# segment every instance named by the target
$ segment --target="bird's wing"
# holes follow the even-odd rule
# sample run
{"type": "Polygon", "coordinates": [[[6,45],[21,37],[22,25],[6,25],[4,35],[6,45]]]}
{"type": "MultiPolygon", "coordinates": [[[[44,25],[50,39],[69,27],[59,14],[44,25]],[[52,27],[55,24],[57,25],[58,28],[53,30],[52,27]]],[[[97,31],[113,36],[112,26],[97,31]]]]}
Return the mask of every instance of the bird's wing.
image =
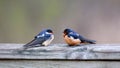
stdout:
{"type": "Polygon", "coordinates": [[[74,39],[78,39],[79,37],[79,35],[75,33],[70,33],[69,32],[68,37],[73,37],[74,39]]]}
{"type": "Polygon", "coordinates": [[[94,40],[87,39],[80,35],[79,34],[79,39],[80,39],[82,43],[86,43],[95,44],[96,41],[94,40]]]}
{"type": "Polygon", "coordinates": [[[36,38],[36,36],[33,40],[25,45],[24,46],[25,50],[26,48],[39,47],[41,45],[37,45],[37,44],[41,44],[42,45],[43,42],[47,40],[47,38],[46,37],[42,37],[36,38]]]}
{"type": "Polygon", "coordinates": [[[80,43],[86,43],[95,44],[96,41],[94,40],[87,39],[79,34],[75,32],[73,32],[67,35],[70,37],[71,35],[74,39],[78,39],[82,42],[80,43]]]}

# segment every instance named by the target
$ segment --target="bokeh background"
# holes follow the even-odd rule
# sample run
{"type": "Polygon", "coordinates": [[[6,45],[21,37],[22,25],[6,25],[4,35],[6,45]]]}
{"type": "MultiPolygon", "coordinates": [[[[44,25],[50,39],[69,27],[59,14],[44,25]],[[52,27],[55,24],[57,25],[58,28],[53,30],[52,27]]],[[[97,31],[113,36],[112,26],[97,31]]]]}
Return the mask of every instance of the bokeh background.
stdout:
{"type": "Polygon", "coordinates": [[[55,38],[53,42],[51,43],[65,43],[62,36],[62,33],[65,28],[70,28],[74,30],[87,38],[96,40],[98,44],[99,43],[120,43],[120,0],[0,0],[0,43],[26,43],[32,40],[34,36],[44,29],[49,28],[53,29],[55,36],[55,38]]]}

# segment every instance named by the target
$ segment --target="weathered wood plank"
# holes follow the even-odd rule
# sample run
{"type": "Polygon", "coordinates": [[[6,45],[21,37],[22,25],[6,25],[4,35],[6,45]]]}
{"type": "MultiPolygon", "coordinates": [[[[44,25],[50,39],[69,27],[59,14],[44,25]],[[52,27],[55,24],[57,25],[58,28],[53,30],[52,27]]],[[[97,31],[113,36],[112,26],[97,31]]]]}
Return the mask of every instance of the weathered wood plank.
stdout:
{"type": "Polygon", "coordinates": [[[65,44],[52,44],[46,47],[41,47],[33,48],[23,51],[21,51],[22,49],[23,44],[7,44],[1,43],[0,46],[0,59],[89,59],[87,60],[92,59],[114,59],[119,60],[120,58],[120,44],[97,44],[87,45],[75,46],[71,46],[71,47],[65,44]]]}
{"type": "Polygon", "coordinates": [[[30,61],[26,60],[6,60],[4,61],[0,61],[0,68],[119,68],[120,66],[120,62],[115,61],[109,62],[111,61],[40,61],[34,60],[30,61]]]}

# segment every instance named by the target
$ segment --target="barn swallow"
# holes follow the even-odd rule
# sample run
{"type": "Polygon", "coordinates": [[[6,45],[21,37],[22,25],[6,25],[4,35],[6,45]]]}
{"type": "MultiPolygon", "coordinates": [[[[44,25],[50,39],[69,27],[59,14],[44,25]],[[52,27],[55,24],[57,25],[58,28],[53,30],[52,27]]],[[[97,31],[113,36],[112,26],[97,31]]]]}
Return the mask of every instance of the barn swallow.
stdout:
{"type": "Polygon", "coordinates": [[[82,43],[95,44],[96,41],[94,40],[90,40],[85,38],[76,32],[70,29],[65,29],[63,33],[63,36],[66,43],[71,46],[78,45],[82,43]]]}
{"type": "Polygon", "coordinates": [[[53,31],[51,29],[47,29],[42,31],[37,35],[35,36],[33,40],[23,46],[25,50],[26,49],[36,47],[44,46],[48,46],[52,41],[54,38],[53,31]]]}

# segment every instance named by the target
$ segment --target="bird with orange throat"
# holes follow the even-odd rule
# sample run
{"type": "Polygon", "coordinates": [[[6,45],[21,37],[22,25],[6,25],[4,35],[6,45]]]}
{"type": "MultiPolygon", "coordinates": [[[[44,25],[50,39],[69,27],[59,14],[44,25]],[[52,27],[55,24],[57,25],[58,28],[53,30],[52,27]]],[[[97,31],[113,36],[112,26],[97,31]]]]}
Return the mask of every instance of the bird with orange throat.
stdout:
{"type": "Polygon", "coordinates": [[[71,29],[65,29],[63,33],[63,36],[66,43],[70,46],[74,46],[82,44],[95,44],[96,41],[94,40],[92,40],[85,38],[76,32],[71,29]]]}

